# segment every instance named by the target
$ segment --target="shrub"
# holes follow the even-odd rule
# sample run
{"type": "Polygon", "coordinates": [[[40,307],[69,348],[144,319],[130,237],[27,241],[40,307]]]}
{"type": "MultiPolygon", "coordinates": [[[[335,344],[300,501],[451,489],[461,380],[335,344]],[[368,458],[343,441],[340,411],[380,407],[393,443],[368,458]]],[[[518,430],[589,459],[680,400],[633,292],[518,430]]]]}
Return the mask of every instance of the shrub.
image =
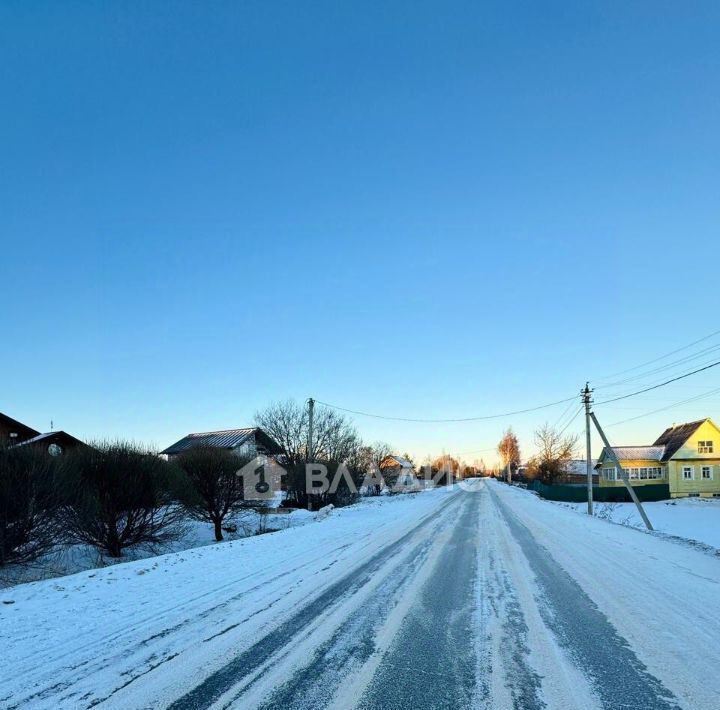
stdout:
{"type": "Polygon", "coordinates": [[[63,510],[63,518],[69,533],[74,541],[95,546],[112,557],[119,558],[125,549],[142,544],[155,544],[177,539],[183,532],[181,507],[174,503],[177,486],[172,467],[153,453],[126,442],[101,443],[101,444],[77,450],[68,455],[68,463],[73,479],[74,494],[71,503],[63,510]]]}
{"type": "Polygon", "coordinates": [[[216,541],[223,541],[223,521],[239,510],[243,502],[243,482],[236,472],[248,461],[232,454],[231,452],[213,447],[195,447],[181,455],[177,460],[177,465],[183,472],[189,485],[183,486],[182,502],[189,515],[195,519],[213,524],[216,541]]]}
{"type": "Polygon", "coordinates": [[[64,484],[60,460],[50,456],[44,448],[28,445],[0,449],[0,566],[13,562],[27,563],[49,552],[57,545],[65,540],[59,514],[66,497],[66,488],[64,484]]]}

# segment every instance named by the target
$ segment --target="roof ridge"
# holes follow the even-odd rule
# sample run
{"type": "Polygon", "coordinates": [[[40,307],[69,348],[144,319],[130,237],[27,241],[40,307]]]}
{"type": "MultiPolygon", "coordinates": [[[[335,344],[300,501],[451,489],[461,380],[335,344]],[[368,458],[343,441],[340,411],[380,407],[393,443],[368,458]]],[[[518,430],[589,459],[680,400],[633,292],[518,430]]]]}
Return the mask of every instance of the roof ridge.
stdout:
{"type": "Polygon", "coordinates": [[[256,430],[260,427],[255,426],[253,427],[241,427],[233,428],[222,430],[213,430],[202,432],[190,432],[185,436],[196,436],[208,434],[217,434],[230,432],[241,431],[247,431],[256,430]]]}

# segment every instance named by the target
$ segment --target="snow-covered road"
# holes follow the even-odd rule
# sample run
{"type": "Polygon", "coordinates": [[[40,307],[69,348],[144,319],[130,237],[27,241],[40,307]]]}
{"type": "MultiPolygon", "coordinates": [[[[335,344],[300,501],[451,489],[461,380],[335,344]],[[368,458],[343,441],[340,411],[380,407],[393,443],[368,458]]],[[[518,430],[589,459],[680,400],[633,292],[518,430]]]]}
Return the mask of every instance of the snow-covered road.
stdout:
{"type": "Polygon", "coordinates": [[[720,558],[704,549],[584,516],[493,481],[478,481],[468,490],[439,491],[366,502],[340,511],[327,520],[278,533],[22,586],[0,592],[0,621],[0,643],[3,649],[0,707],[237,708],[673,708],[718,708],[720,688],[716,667],[720,656],[720,558]]]}

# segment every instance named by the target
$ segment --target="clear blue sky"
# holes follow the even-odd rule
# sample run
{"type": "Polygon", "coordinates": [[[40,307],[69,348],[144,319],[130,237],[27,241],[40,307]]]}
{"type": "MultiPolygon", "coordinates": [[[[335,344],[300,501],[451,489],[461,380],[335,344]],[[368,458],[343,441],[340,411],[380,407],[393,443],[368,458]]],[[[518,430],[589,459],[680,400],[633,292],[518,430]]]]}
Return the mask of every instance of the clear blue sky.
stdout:
{"type": "MultiPolygon", "coordinates": [[[[81,437],[125,436],[165,446],[189,431],[247,425],[257,409],[276,399],[312,397],[355,409],[409,417],[462,417],[520,408],[573,395],[584,382],[641,363],[720,327],[717,320],[720,204],[720,6],[713,2],[264,2],[4,2],[0,8],[0,73],[4,109],[0,113],[0,274],[3,294],[2,411],[44,430],[55,425],[81,437]]],[[[527,452],[535,425],[561,416],[561,407],[532,415],[465,425],[415,425],[356,419],[362,434],[416,454],[474,451],[494,446],[505,426],[514,425],[527,452]]],[[[605,411],[605,420],[624,418],[720,386],[718,369],[605,411]]],[[[720,395],[614,429],[618,443],[644,443],[675,419],[720,415],[720,395]]]]}

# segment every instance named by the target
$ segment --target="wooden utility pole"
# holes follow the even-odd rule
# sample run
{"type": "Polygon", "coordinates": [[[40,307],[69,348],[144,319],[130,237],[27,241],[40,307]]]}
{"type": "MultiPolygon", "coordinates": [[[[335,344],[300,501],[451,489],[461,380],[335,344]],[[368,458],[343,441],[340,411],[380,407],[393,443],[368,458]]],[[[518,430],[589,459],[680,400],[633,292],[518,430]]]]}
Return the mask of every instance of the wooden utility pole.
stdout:
{"type": "Polygon", "coordinates": [[[612,460],[617,472],[627,489],[631,498],[635,504],[648,530],[654,530],[633,487],[630,483],[627,474],[621,465],[614,451],[606,437],[594,413],[592,411],[590,415],[602,439],[609,458],[612,460]]]}
{"type": "MultiPolygon", "coordinates": [[[[307,401],[308,409],[308,424],[307,447],[307,463],[313,463],[313,432],[314,406],[315,402],[313,398],[309,398],[307,401]]],[[[309,490],[307,490],[307,505],[308,511],[312,510],[311,496],[309,490]]]]}
{"type": "Polygon", "coordinates": [[[591,443],[590,419],[591,413],[591,391],[589,387],[589,383],[586,383],[585,389],[581,392],[585,409],[586,445],[586,462],[587,484],[587,514],[593,516],[593,497],[592,474],[591,443]]]}

